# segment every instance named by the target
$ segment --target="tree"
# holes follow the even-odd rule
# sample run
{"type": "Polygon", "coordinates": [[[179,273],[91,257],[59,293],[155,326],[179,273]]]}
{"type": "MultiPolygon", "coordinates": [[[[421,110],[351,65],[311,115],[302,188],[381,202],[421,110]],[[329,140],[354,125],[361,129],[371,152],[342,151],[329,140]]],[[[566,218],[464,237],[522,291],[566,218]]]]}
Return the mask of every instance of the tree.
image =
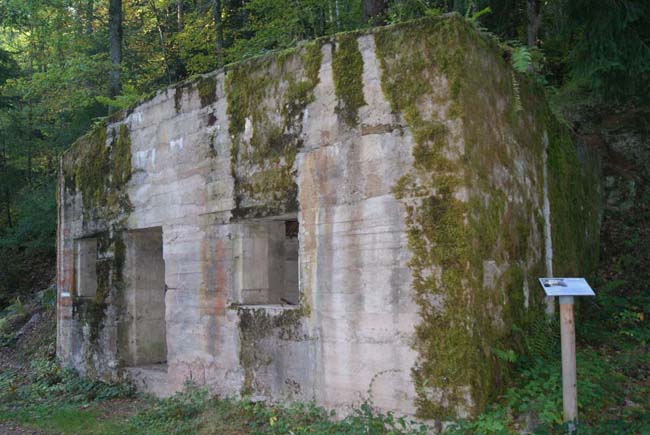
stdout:
{"type": "Polygon", "coordinates": [[[568,13],[565,39],[570,38],[574,41],[568,54],[568,59],[572,79],[575,83],[582,84],[606,98],[627,99],[631,97],[647,101],[650,97],[650,2],[646,1],[620,0],[615,2],[607,0],[565,0],[565,9],[568,13]]]}
{"type": "Polygon", "coordinates": [[[222,17],[222,0],[212,0],[212,13],[215,27],[216,35],[216,54],[219,67],[223,65],[224,53],[223,55],[224,41],[224,35],[222,17]]]}
{"type": "Polygon", "coordinates": [[[109,0],[109,56],[111,64],[111,68],[109,73],[108,88],[108,94],[109,98],[114,98],[121,94],[122,86],[120,74],[122,59],[122,40],[123,36],[122,7],[122,0],[109,0]]]}
{"type": "Polygon", "coordinates": [[[179,32],[183,31],[183,24],[184,26],[183,19],[184,9],[183,0],[177,0],[176,5],[177,30],[179,32]]]}
{"type": "Polygon", "coordinates": [[[542,19],[541,10],[536,0],[527,0],[527,44],[529,47],[533,47],[537,46],[538,34],[542,19]]]}
{"type": "Polygon", "coordinates": [[[362,15],[363,21],[372,25],[380,25],[385,23],[385,13],[387,9],[388,5],[386,0],[362,0],[362,15]]]}
{"type": "Polygon", "coordinates": [[[86,0],[85,21],[85,30],[86,34],[90,35],[93,31],[94,11],[94,0],[86,0]]]}

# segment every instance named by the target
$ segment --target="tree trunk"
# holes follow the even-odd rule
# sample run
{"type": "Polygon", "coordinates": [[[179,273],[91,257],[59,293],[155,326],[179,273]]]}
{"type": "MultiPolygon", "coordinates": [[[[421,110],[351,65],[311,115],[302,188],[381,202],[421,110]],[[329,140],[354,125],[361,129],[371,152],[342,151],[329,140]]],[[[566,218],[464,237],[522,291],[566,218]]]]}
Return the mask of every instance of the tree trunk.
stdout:
{"type": "Polygon", "coordinates": [[[109,98],[113,98],[121,94],[121,85],[120,70],[122,58],[122,36],[123,32],[122,25],[122,0],[109,0],[109,56],[111,64],[111,68],[109,73],[108,94],[109,98]]]}
{"type": "Polygon", "coordinates": [[[362,17],[364,21],[369,23],[374,26],[381,25],[385,23],[385,19],[384,14],[386,10],[387,6],[386,0],[362,0],[362,17]]]}
{"type": "Polygon", "coordinates": [[[27,176],[28,186],[30,186],[31,187],[33,183],[33,179],[32,175],[33,171],[33,167],[32,150],[31,141],[28,141],[27,150],[27,176]]]}
{"type": "Polygon", "coordinates": [[[180,33],[183,29],[184,24],[183,19],[183,15],[184,11],[183,10],[183,0],[177,0],[176,8],[177,22],[177,29],[180,33]]]}
{"type": "Polygon", "coordinates": [[[223,50],[224,36],[222,18],[221,16],[222,12],[222,0],[212,0],[212,10],[216,33],[216,52],[219,66],[223,66],[223,50]]]}
{"type": "MultiPolygon", "coordinates": [[[[9,228],[13,227],[11,211],[10,203],[11,201],[9,190],[5,185],[3,189],[4,204],[5,208],[6,216],[6,223],[9,228]]],[[[6,145],[3,139],[3,145],[0,156],[0,173],[4,173],[5,176],[7,176],[7,169],[6,171],[7,164],[6,145]]]]}
{"type": "Polygon", "coordinates": [[[5,204],[6,216],[7,226],[8,228],[12,228],[13,226],[10,203],[11,201],[9,191],[6,187],[4,190],[5,204]]]}
{"type": "Polygon", "coordinates": [[[165,66],[166,76],[167,76],[168,84],[171,84],[172,80],[171,79],[169,63],[167,53],[164,35],[158,10],[156,7],[155,2],[151,0],[150,4],[156,20],[156,24],[159,35],[159,39],[161,48],[161,52],[165,66]]]}
{"type": "Polygon", "coordinates": [[[86,14],[85,21],[85,32],[88,36],[89,35],[93,33],[94,8],[94,0],[87,0],[86,5],[85,16],[86,14]]]}
{"type": "Polygon", "coordinates": [[[538,35],[542,17],[541,12],[539,5],[536,0],[527,0],[527,44],[529,47],[533,47],[537,46],[538,35]]]}
{"type": "Polygon", "coordinates": [[[30,136],[27,142],[27,165],[26,172],[28,185],[31,189],[32,183],[32,175],[33,169],[32,156],[33,152],[32,147],[32,141],[35,136],[33,127],[31,106],[28,106],[27,111],[27,130],[30,136]]]}
{"type": "Polygon", "coordinates": [[[341,31],[341,23],[339,5],[339,0],[335,0],[334,7],[335,5],[335,9],[336,25],[337,31],[341,31]]]}

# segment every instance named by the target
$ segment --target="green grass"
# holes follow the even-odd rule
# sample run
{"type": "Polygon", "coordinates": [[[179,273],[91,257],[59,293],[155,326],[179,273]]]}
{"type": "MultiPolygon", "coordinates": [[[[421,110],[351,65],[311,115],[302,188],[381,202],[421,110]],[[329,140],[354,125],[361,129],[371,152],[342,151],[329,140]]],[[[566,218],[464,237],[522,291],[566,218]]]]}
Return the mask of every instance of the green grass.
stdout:
{"type": "Polygon", "coordinates": [[[109,419],[103,418],[103,412],[104,404],[98,403],[82,409],[79,405],[62,403],[55,406],[44,404],[31,407],[18,408],[14,411],[4,411],[0,413],[0,421],[13,421],[29,427],[51,431],[64,434],[104,434],[108,435],[134,433],[138,433],[129,427],[128,419],[109,419]]]}
{"type": "Polygon", "coordinates": [[[27,372],[17,372],[6,369],[0,372],[0,422],[11,421],[26,427],[43,429],[65,434],[128,434],[151,435],[188,434],[267,434],[271,435],[298,434],[387,434],[424,435],[426,429],[418,423],[386,414],[376,413],[369,404],[364,404],[343,420],[334,420],[334,414],[312,404],[298,403],[288,406],[253,403],[244,398],[237,400],[210,396],[206,389],[187,384],[185,391],[161,400],[135,395],[130,385],[105,383],[79,377],[74,372],[62,369],[51,360],[35,360],[27,372]]]}

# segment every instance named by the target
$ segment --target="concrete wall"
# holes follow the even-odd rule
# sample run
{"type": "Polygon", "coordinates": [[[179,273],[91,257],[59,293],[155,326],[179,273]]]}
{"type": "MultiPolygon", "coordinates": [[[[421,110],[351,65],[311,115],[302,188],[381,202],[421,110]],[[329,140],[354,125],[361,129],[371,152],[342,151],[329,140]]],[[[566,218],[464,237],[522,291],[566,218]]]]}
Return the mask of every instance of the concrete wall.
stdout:
{"type": "MultiPolygon", "coordinates": [[[[289,55],[253,60],[162,91],[82,139],[61,159],[58,244],[58,356],[63,364],[104,378],[120,378],[129,365],[163,361],[159,358],[139,359],[127,343],[150,339],[160,344],[163,336],[138,336],[138,321],[131,319],[133,300],[137,301],[142,278],[148,297],[155,298],[163,283],[156,276],[164,270],[164,322],[155,315],[157,332],[164,323],[166,342],[166,368],[129,370],[138,385],[162,396],[181,389],[186,379],[208,385],[220,395],[248,394],[271,400],[311,400],[328,407],[345,409],[369,398],[377,408],[432,418],[421,405],[435,400],[463,415],[481,405],[470,386],[472,374],[494,379],[496,372],[467,369],[467,380],[448,391],[464,391],[463,403],[449,403],[444,387],[423,388],[415,373],[429,362],[429,354],[454,354],[455,342],[434,348],[421,334],[428,321],[426,306],[445,307],[445,297],[433,293],[425,297],[418,290],[419,281],[444,276],[447,265],[430,261],[423,272],[412,213],[428,204],[419,195],[396,195],[396,188],[409,174],[427,178],[417,161],[418,131],[386,95],[386,55],[378,56],[376,34],[354,36],[363,68],[358,80],[365,104],[357,108],[355,123],[342,120],[343,99],[333,68],[339,39],[301,47],[289,55]],[[97,287],[95,299],[82,298],[75,292],[74,239],[98,236],[97,287]],[[162,262],[154,260],[158,245],[138,253],[135,235],[152,228],[162,229],[162,262]],[[284,222],[298,217],[298,242],[285,239],[284,222]],[[103,171],[102,178],[96,181],[91,174],[103,171]],[[280,304],[281,297],[297,304],[280,304]]],[[[462,298],[484,291],[494,295],[486,306],[490,341],[500,339],[513,320],[506,313],[515,291],[518,310],[532,305],[534,289],[528,284],[544,264],[543,207],[543,124],[535,111],[524,109],[528,124],[512,125],[497,117],[494,132],[505,139],[505,154],[515,156],[511,166],[484,164],[490,183],[481,185],[484,208],[474,208],[458,226],[458,231],[477,214],[490,213],[493,189],[500,190],[496,226],[506,219],[511,206],[520,211],[530,245],[511,255],[500,238],[478,263],[467,262],[482,279],[478,287],[466,284],[462,298]],[[502,276],[515,262],[524,275],[508,288],[502,276]],[[530,144],[518,137],[518,131],[528,128],[539,133],[530,144]]],[[[467,177],[453,195],[461,202],[471,202],[477,164],[463,163],[465,121],[447,110],[453,93],[444,72],[433,67],[427,71],[428,80],[435,85],[435,98],[423,92],[419,107],[428,114],[436,113],[451,133],[444,152],[467,177]]],[[[486,80],[507,80],[511,72],[492,46],[482,66],[471,65],[486,80]]],[[[509,90],[493,101],[477,98],[477,104],[504,115],[512,97],[509,90]]],[[[459,38],[473,30],[455,18],[449,19],[459,38]]],[[[462,314],[468,319],[478,314],[470,309],[462,314]]],[[[387,31],[409,31],[401,26],[387,31]]]]}

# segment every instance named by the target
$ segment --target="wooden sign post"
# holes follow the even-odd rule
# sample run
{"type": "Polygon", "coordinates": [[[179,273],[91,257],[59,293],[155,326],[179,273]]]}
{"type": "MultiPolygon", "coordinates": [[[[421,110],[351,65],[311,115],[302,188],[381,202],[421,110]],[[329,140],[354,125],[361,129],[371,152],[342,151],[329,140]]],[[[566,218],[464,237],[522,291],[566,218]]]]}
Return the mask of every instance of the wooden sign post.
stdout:
{"type": "Polygon", "coordinates": [[[540,283],[548,296],[555,296],[559,297],[561,329],[562,380],[564,421],[568,424],[570,434],[575,431],[575,424],[578,418],[576,359],[575,334],[574,311],[574,296],[596,296],[584,278],[540,278],[540,283]]]}
{"type": "Polygon", "coordinates": [[[562,371],[563,403],[564,417],[564,421],[570,424],[577,420],[577,387],[576,364],[575,335],[574,315],[573,308],[574,300],[573,296],[561,296],[559,299],[560,312],[562,371]]]}

